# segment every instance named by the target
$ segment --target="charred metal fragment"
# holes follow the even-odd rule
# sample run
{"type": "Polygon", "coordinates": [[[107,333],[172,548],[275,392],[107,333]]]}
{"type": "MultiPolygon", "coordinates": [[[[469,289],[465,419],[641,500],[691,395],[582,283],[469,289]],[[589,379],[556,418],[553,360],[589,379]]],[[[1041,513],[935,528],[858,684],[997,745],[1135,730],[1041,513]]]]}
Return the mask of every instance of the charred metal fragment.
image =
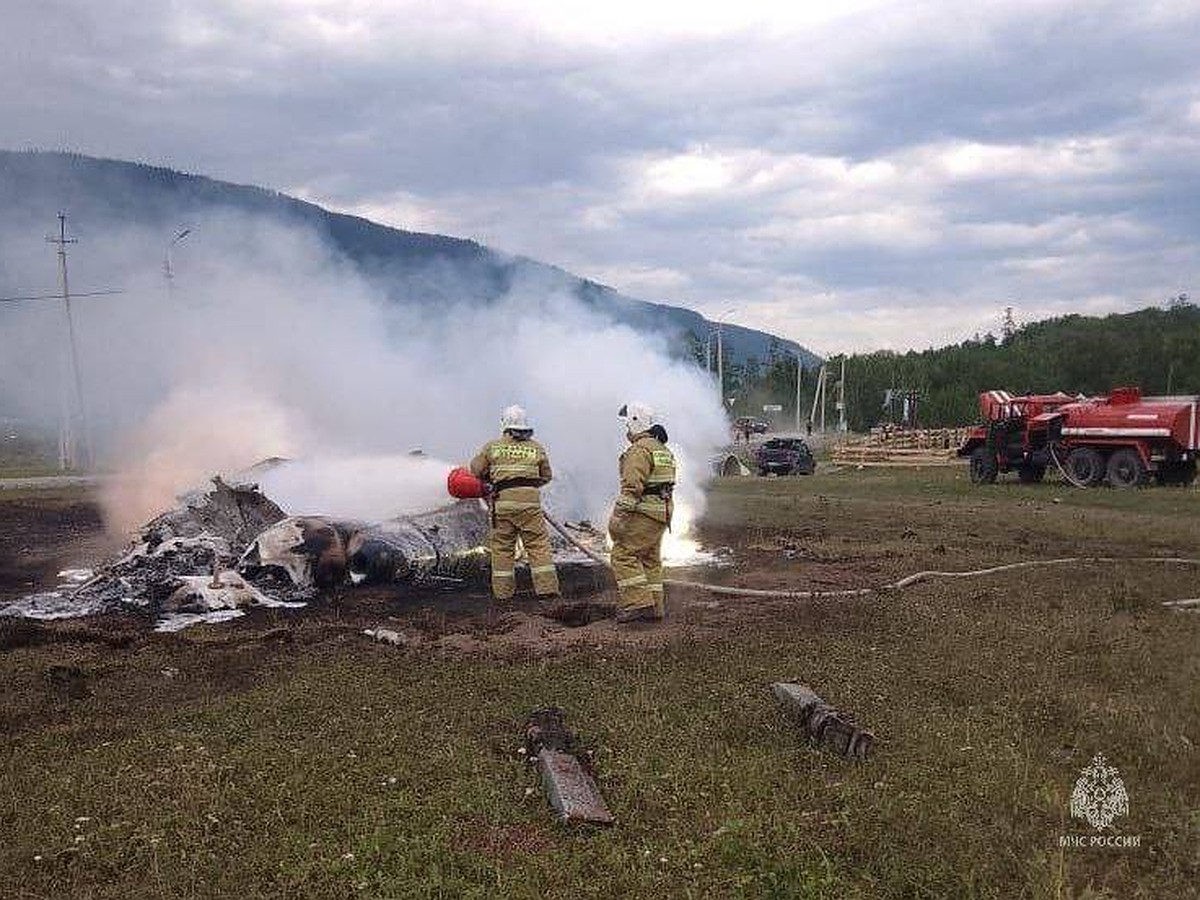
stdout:
{"type": "MultiPolygon", "coordinates": [[[[374,523],[341,522],[314,517],[291,517],[278,522],[255,537],[238,562],[238,570],[257,584],[268,573],[284,574],[295,587],[328,587],[346,583],[359,584],[433,585],[450,583],[485,587],[491,574],[487,546],[489,523],[486,509],[474,501],[458,501],[428,512],[374,523]]],[[[564,540],[556,537],[551,539],[564,593],[587,594],[607,587],[608,569],[598,566],[564,540]]],[[[518,565],[519,587],[528,581],[527,566],[518,565]]]]}
{"type": "Polygon", "coordinates": [[[799,722],[814,745],[826,747],[844,758],[865,762],[873,745],[874,735],[856,725],[852,717],[830,706],[806,685],[795,683],[776,683],[771,686],[773,694],[789,714],[799,722]]]}
{"type": "Polygon", "coordinates": [[[239,553],[263,529],[285,518],[285,513],[253,485],[227,483],[217,475],[212,479],[213,489],[189,492],[180,497],[180,505],[150,521],[141,529],[141,539],[151,551],[160,543],[175,538],[196,538],[203,534],[222,538],[234,553],[239,553]]]}
{"type": "Polygon", "coordinates": [[[160,612],[211,609],[216,592],[202,599],[198,581],[188,580],[223,569],[222,561],[236,558],[257,533],[286,517],[280,508],[251,485],[230,484],[215,476],[209,489],[192,491],[180,497],[179,505],[147,522],[123,556],[98,571],[95,576],[79,586],[71,595],[71,602],[79,606],[139,610],[156,617],[160,612]]]}
{"type": "Polygon", "coordinates": [[[557,707],[536,708],[530,715],[525,724],[525,750],[530,758],[534,758],[541,750],[546,749],[571,753],[575,751],[575,740],[573,734],[566,728],[564,711],[557,707]]]}

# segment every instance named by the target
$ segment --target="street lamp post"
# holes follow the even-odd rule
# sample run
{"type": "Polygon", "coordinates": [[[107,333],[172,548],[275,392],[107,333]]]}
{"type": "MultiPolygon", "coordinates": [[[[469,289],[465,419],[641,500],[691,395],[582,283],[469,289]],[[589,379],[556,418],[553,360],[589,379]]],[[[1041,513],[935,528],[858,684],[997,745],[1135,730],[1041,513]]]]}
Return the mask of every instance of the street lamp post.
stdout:
{"type": "Polygon", "coordinates": [[[724,366],[723,347],[723,326],[725,323],[725,319],[737,312],[737,308],[729,308],[718,317],[716,333],[717,341],[717,360],[719,393],[724,406],[725,396],[724,366]]]}
{"type": "Polygon", "coordinates": [[[171,262],[171,252],[174,246],[186,238],[191,232],[192,228],[184,228],[179,230],[167,245],[164,252],[163,267],[164,276],[166,281],[168,298],[169,301],[173,300],[173,284],[174,274],[171,262]]]}

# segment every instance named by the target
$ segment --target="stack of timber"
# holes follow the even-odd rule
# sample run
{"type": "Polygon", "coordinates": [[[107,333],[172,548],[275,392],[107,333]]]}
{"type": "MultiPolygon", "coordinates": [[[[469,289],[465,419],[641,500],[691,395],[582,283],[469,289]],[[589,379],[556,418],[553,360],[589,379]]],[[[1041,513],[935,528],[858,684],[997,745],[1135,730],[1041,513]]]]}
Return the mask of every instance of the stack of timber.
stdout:
{"type": "Polygon", "coordinates": [[[866,435],[835,446],[832,451],[832,462],[838,465],[861,467],[914,467],[949,465],[959,462],[955,452],[966,436],[966,428],[909,429],[879,428],[866,435]]]}

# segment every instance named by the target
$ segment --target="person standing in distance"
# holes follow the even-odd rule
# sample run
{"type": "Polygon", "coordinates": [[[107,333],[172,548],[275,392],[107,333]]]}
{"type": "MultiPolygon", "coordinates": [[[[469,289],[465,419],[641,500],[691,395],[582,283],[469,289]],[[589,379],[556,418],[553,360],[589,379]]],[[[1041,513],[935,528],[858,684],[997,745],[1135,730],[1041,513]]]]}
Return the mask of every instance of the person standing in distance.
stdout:
{"type": "Polygon", "coordinates": [[[664,532],[669,528],[673,510],[672,494],[676,476],[674,456],[666,446],[668,435],[650,407],[641,402],[631,402],[622,407],[618,414],[625,419],[629,447],[621,454],[619,462],[620,488],[608,526],[613,543],[610,558],[619,593],[616,618],[619,623],[661,620],[665,615],[664,592],[661,559],[661,543],[664,532]]]}
{"type": "Polygon", "coordinates": [[[559,595],[559,585],[544,514],[541,505],[540,488],[551,480],[552,472],[546,449],[535,440],[524,409],[516,404],[503,409],[501,416],[502,437],[487,443],[471,461],[469,467],[472,474],[489,484],[492,515],[490,544],[492,593],[497,600],[510,600],[515,594],[515,564],[516,542],[519,536],[527,554],[535,593],[541,598],[548,599],[559,595]]]}

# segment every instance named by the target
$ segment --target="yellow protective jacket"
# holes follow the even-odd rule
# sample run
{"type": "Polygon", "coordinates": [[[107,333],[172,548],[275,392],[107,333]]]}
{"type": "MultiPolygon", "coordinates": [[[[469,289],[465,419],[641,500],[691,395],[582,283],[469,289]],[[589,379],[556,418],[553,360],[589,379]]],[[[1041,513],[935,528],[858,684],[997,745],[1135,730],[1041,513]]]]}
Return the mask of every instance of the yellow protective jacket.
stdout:
{"type": "Polygon", "coordinates": [[[486,444],[468,465],[472,474],[492,484],[496,492],[493,497],[493,506],[496,513],[537,508],[541,508],[540,487],[553,479],[548,454],[540,443],[532,439],[519,440],[506,433],[501,437],[486,444]]]}
{"type": "Polygon", "coordinates": [[[621,491],[615,506],[620,510],[640,512],[658,521],[669,524],[672,510],[671,495],[676,476],[674,456],[666,446],[647,432],[636,436],[632,444],[621,455],[619,464],[621,491]]]}

